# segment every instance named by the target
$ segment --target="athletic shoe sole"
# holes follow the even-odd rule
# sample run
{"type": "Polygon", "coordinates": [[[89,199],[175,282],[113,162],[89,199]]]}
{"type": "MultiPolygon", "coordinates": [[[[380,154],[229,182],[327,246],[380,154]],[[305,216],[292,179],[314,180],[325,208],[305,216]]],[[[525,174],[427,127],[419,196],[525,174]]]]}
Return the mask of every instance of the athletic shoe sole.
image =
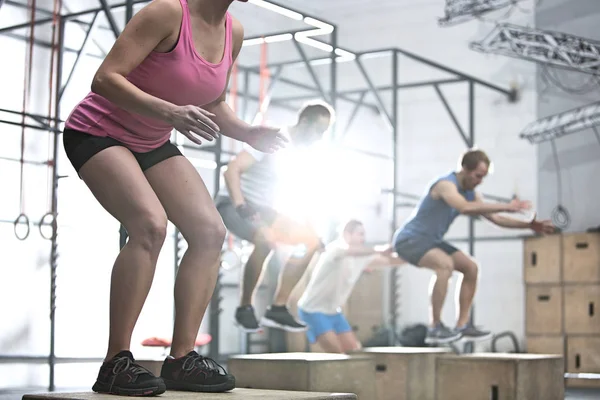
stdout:
{"type": "Polygon", "coordinates": [[[156,396],[162,394],[167,390],[166,385],[162,379],[157,385],[149,387],[143,388],[135,388],[131,389],[113,386],[97,382],[93,385],[92,390],[95,392],[103,394],[109,394],[123,396],[130,396],[145,397],[156,396]]]}
{"type": "Polygon", "coordinates": [[[454,342],[460,340],[462,337],[461,333],[456,335],[444,338],[426,337],[425,339],[425,343],[428,344],[445,344],[454,342]]]}
{"type": "Polygon", "coordinates": [[[163,378],[167,388],[167,390],[178,391],[200,392],[217,393],[230,391],[235,389],[235,380],[232,376],[228,381],[218,384],[208,385],[190,384],[190,383],[174,381],[163,378]]]}
{"type": "Polygon", "coordinates": [[[463,335],[462,338],[463,339],[466,341],[471,342],[476,342],[488,340],[492,338],[494,334],[490,333],[489,334],[477,336],[473,336],[463,335]]]}
{"type": "Polygon", "coordinates": [[[257,328],[248,328],[236,321],[234,321],[234,325],[238,327],[241,330],[246,333],[262,333],[263,331],[263,330],[260,326],[257,328]]]}
{"type": "Polygon", "coordinates": [[[264,327],[266,327],[280,329],[284,330],[288,332],[304,332],[309,328],[307,327],[299,327],[297,328],[282,324],[268,318],[262,317],[260,321],[260,325],[264,327]]]}

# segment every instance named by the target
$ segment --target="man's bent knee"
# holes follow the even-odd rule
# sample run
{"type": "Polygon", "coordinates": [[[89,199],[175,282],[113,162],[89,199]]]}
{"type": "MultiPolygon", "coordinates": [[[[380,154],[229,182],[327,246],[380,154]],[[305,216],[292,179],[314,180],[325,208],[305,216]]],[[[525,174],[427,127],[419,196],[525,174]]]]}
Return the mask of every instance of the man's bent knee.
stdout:
{"type": "Polygon", "coordinates": [[[478,280],[479,268],[478,264],[474,263],[470,263],[469,265],[464,268],[463,268],[461,272],[463,273],[465,279],[474,280],[478,280]]]}
{"type": "Polygon", "coordinates": [[[454,270],[454,266],[450,259],[450,261],[448,262],[443,262],[439,263],[435,270],[438,277],[441,278],[449,279],[451,277],[454,270]]]}

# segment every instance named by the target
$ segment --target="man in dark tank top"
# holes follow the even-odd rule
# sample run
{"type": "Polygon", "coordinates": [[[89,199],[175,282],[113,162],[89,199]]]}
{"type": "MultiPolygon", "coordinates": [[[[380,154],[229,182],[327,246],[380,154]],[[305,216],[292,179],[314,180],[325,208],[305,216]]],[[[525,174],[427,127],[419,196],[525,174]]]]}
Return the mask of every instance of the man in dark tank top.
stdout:
{"type": "Polygon", "coordinates": [[[478,266],[475,260],[447,242],[442,239],[458,215],[482,216],[496,225],[507,228],[520,229],[528,228],[538,233],[552,233],[555,229],[550,221],[538,221],[534,218],[530,221],[510,218],[497,213],[514,213],[531,209],[531,202],[514,199],[509,203],[487,203],[475,189],[487,175],[491,162],[487,155],[481,150],[469,150],[462,157],[460,170],[446,174],[434,180],[405,224],[395,232],[393,240],[394,247],[399,256],[415,266],[428,268],[435,271],[431,293],[431,308],[430,325],[426,338],[426,343],[433,344],[449,343],[464,338],[471,341],[488,339],[492,332],[478,329],[469,323],[470,311],[476,289],[478,273],[478,266]],[[459,314],[454,328],[447,327],[441,321],[441,312],[447,292],[448,282],[454,270],[462,274],[459,301],[459,314]]]}

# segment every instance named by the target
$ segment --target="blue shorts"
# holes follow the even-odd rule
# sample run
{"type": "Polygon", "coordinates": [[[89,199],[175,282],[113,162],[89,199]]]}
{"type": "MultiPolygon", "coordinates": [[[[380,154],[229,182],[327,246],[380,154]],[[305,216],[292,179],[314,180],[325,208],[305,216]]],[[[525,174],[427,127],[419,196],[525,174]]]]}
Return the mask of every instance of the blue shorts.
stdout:
{"type": "Polygon", "coordinates": [[[348,322],[342,313],[332,314],[327,314],[318,312],[312,313],[306,312],[301,309],[298,309],[298,317],[307,324],[308,328],[306,332],[308,340],[311,344],[314,344],[319,336],[329,331],[333,331],[337,334],[353,331],[348,322]]]}

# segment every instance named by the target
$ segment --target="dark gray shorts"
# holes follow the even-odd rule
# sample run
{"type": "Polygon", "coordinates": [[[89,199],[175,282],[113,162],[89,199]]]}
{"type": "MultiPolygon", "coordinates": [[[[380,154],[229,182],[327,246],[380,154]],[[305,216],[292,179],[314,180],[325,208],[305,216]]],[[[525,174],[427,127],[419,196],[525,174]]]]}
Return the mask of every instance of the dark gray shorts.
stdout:
{"type": "Polygon", "coordinates": [[[459,250],[447,242],[442,240],[437,240],[420,236],[403,236],[401,235],[395,238],[394,245],[395,249],[399,256],[414,266],[419,266],[419,263],[423,256],[430,250],[434,248],[438,248],[445,252],[446,254],[451,255],[459,250]]]}
{"type": "MultiPolygon", "coordinates": [[[[239,238],[247,241],[253,243],[258,228],[251,222],[241,217],[238,213],[234,205],[229,197],[222,196],[216,199],[216,207],[221,216],[228,231],[229,231],[239,238]]],[[[257,210],[262,220],[265,224],[270,225],[277,219],[278,212],[268,207],[259,206],[251,204],[253,208],[257,210]]]]}

